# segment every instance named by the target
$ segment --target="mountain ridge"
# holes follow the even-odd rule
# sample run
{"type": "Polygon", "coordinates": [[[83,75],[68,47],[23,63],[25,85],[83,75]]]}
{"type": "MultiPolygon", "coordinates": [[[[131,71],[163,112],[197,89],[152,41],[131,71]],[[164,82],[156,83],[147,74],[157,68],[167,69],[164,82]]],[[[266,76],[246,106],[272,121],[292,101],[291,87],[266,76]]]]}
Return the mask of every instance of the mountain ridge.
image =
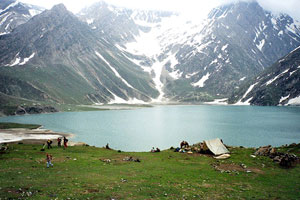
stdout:
{"type": "Polygon", "coordinates": [[[238,105],[253,105],[266,106],[289,105],[300,105],[299,97],[300,95],[300,46],[299,46],[288,54],[279,60],[269,68],[257,76],[252,79],[239,90],[235,92],[229,100],[229,102],[238,105]]]}
{"type": "Polygon", "coordinates": [[[178,13],[158,11],[144,11],[121,8],[101,2],[90,7],[75,15],[67,10],[64,5],[60,4],[40,14],[30,18],[27,22],[15,27],[11,33],[0,36],[0,77],[6,84],[2,91],[6,95],[15,95],[19,98],[29,98],[20,91],[36,91],[32,88],[37,89],[41,94],[34,93],[33,99],[39,100],[40,96],[44,96],[46,101],[58,103],[89,104],[118,103],[184,102],[201,102],[212,101],[218,98],[228,98],[231,93],[253,77],[260,73],[295,48],[300,45],[300,24],[287,15],[280,15],[276,16],[265,10],[256,2],[243,2],[222,6],[211,11],[207,19],[196,22],[183,20],[178,13]],[[22,83],[27,87],[23,88],[22,83]]]}

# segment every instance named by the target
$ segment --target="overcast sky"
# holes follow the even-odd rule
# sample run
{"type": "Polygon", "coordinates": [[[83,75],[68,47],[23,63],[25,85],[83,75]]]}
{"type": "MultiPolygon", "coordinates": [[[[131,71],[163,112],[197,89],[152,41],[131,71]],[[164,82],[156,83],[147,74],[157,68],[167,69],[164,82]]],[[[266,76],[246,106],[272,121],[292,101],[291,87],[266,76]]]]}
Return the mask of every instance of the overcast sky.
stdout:
{"type": "MultiPolygon", "coordinates": [[[[222,4],[240,0],[105,0],[105,1],[114,5],[131,8],[149,9],[168,10],[191,14],[192,15],[206,15],[212,8],[222,4]]],[[[278,13],[282,12],[290,15],[300,21],[300,0],[256,0],[266,9],[278,13]]],[[[19,0],[23,2],[41,6],[50,9],[54,5],[60,3],[64,3],[69,10],[75,13],[79,12],[84,7],[89,5],[100,0],[19,0]]]]}

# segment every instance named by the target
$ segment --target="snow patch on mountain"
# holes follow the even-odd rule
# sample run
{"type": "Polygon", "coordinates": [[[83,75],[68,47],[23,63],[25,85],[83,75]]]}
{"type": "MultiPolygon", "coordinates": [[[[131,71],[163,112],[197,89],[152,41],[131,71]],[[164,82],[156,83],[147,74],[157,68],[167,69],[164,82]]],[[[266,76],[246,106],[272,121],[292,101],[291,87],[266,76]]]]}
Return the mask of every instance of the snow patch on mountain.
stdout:
{"type": "Polygon", "coordinates": [[[19,63],[19,65],[25,65],[28,61],[29,63],[29,59],[30,61],[35,55],[35,53],[33,53],[28,57],[23,59],[23,62],[19,63]]]}
{"type": "Polygon", "coordinates": [[[266,85],[269,85],[279,78],[281,76],[289,71],[289,69],[287,69],[272,79],[267,82],[266,85]]]}
{"type": "Polygon", "coordinates": [[[204,102],[204,104],[213,105],[228,105],[227,101],[229,99],[227,98],[223,98],[225,99],[214,99],[214,101],[210,102],[204,102]]]}
{"type": "Polygon", "coordinates": [[[252,99],[254,97],[252,97],[247,100],[243,102],[242,101],[243,99],[247,97],[247,96],[253,89],[258,83],[258,82],[250,86],[246,92],[243,96],[235,105],[250,105],[250,103],[249,103],[252,99]]]}
{"type": "Polygon", "coordinates": [[[12,64],[8,64],[5,66],[9,66],[12,67],[18,65],[24,65],[32,59],[35,55],[35,53],[32,53],[29,57],[25,58],[23,58],[23,59],[19,56],[19,52],[15,57],[15,58],[12,64]],[[22,60],[22,63],[21,61],[22,60]]]}
{"type": "Polygon", "coordinates": [[[113,66],[111,66],[111,65],[101,54],[96,51],[95,50],[95,54],[102,60],[107,64],[117,77],[121,79],[123,83],[129,87],[134,89],[125,79],[121,77],[121,76],[113,66]]]}
{"type": "Polygon", "coordinates": [[[265,39],[264,39],[260,41],[258,45],[256,45],[259,50],[262,51],[262,49],[265,43],[265,39]]]}
{"type": "Polygon", "coordinates": [[[4,13],[3,16],[1,14],[0,18],[1,17],[3,17],[1,21],[0,22],[0,26],[4,24],[5,23],[7,19],[12,13],[4,13]]]}
{"type": "Polygon", "coordinates": [[[34,9],[29,9],[29,12],[31,16],[32,17],[41,13],[43,11],[34,9]]]}
{"type": "Polygon", "coordinates": [[[92,19],[87,19],[86,21],[89,25],[93,23],[94,21],[93,17],[92,19]]]}
{"type": "Polygon", "coordinates": [[[280,101],[279,102],[280,104],[284,101],[288,99],[290,96],[290,94],[284,97],[281,97],[280,101]]]}
{"type": "Polygon", "coordinates": [[[162,82],[160,78],[161,78],[162,71],[163,67],[163,64],[158,61],[156,61],[152,66],[153,71],[154,69],[155,77],[153,79],[154,82],[157,90],[159,91],[159,95],[157,99],[153,101],[157,102],[161,102],[163,101],[164,91],[163,93],[163,88],[164,84],[162,82]]]}
{"type": "Polygon", "coordinates": [[[192,86],[197,87],[202,87],[200,88],[204,87],[205,83],[209,78],[210,77],[210,73],[209,72],[201,78],[198,82],[194,83],[192,83],[192,86]]]}
{"type": "Polygon", "coordinates": [[[0,9],[0,13],[2,13],[15,6],[19,4],[19,1],[16,1],[12,3],[2,10],[3,9],[0,9]]]}
{"type": "Polygon", "coordinates": [[[300,96],[297,97],[292,99],[290,99],[287,104],[288,105],[300,105],[300,96]]]}

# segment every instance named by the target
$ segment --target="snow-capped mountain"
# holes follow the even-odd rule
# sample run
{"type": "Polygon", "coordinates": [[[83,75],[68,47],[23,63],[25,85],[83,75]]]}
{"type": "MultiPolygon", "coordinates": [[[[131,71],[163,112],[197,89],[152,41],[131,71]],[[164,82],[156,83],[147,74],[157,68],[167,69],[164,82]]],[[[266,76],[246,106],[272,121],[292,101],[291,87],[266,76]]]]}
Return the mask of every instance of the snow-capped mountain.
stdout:
{"type": "Polygon", "coordinates": [[[89,9],[80,13],[80,18],[88,23],[92,29],[98,30],[98,34],[110,41],[130,59],[151,75],[158,91],[160,91],[159,100],[192,101],[205,100],[218,97],[226,97],[246,79],[260,72],[293,49],[300,45],[300,24],[287,15],[275,15],[265,10],[256,2],[240,2],[223,6],[212,10],[207,19],[192,21],[184,19],[181,15],[174,13],[150,12],[120,8],[101,3],[95,5],[89,9]]]}
{"type": "Polygon", "coordinates": [[[1,0],[0,3],[0,35],[8,34],[18,26],[26,22],[31,18],[36,15],[41,13],[44,9],[40,7],[28,4],[22,3],[16,0],[1,0]]]}
{"type": "Polygon", "coordinates": [[[284,57],[279,60],[273,65],[257,76],[253,78],[232,96],[229,101],[238,105],[262,105],[266,106],[287,105],[300,105],[300,46],[294,50],[284,57]]]}
{"type": "Polygon", "coordinates": [[[87,8],[83,9],[78,15],[80,19],[88,24],[99,36],[117,44],[129,42],[134,40],[136,36],[140,34],[140,31],[145,32],[151,31],[149,27],[145,26],[145,24],[152,23],[156,23],[160,22],[162,18],[171,16],[174,13],[168,12],[151,11],[133,10],[116,6],[108,4],[104,1],[100,1],[87,8]]]}
{"type": "Polygon", "coordinates": [[[86,24],[82,22],[74,15],[65,9],[64,5],[60,4],[32,18],[26,23],[19,26],[10,34],[0,37],[0,86],[1,84],[0,92],[6,95],[15,96],[19,98],[26,98],[29,96],[35,100],[44,100],[62,103],[111,103],[116,102],[120,103],[131,102],[148,102],[157,97],[158,93],[155,89],[150,76],[137,66],[126,58],[119,50],[103,39],[98,37],[86,24]],[[30,95],[23,93],[27,91],[32,92],[30,95]],[[26,90],[25,91],[24,86],[32,88],[26,90]]]}
{"type": "Polygon", "coordinates": [[[101,2],[83,10],[76,16],[66,10],[64,6],[60,5],[33,17],[27,22],[16,27],[11,33],[0,36],[0,73],[1,89],[0,94],[29,99],[24,93],[32,93],[36,100],[75,103],[115,103],[138,102],[196,102],[211,101],[217,98],[227,98],[239,87],[300,45],[300,24],[289,16],[284,14],[276,15],[263,9],[258,3],[251,1],[230,4],[213,9],[207,18],[190,20],[177,13],[156,11],[148,11],[127,9],[118,7],[101,2]]]}

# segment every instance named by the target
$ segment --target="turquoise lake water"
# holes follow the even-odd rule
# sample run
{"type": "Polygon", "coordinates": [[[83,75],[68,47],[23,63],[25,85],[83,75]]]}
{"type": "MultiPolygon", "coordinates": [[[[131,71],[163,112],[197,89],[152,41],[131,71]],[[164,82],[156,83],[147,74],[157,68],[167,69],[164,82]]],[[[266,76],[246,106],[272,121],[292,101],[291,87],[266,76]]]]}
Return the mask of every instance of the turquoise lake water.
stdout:
{"type": "Polygon", "coordinates": [[[73,133],[77,136],[71,139],[75,141],[81,141],[96,146],[101,147],[109,143],[112,148],[127,151],[148,151],[153,147],[158,147],[162,149],[179,146],[180,141],[185,140],[192,144],[208,139],[213,139],[217,137],[223,139],[224,143],[230,145],[250,147],[256,147],[270,144],[274,146],[300,142],[300,107],[266,107],[244,106],[219,106],[200,105],[196,106],[158,106],[151,108],[145,108],[133,110],[117,110],[85,112],[72,112],[49,114],[18,116],[13,116],[0,118],[0,122],[8,122],[42,124],[44,128],[56,131],[73,133]]]}

